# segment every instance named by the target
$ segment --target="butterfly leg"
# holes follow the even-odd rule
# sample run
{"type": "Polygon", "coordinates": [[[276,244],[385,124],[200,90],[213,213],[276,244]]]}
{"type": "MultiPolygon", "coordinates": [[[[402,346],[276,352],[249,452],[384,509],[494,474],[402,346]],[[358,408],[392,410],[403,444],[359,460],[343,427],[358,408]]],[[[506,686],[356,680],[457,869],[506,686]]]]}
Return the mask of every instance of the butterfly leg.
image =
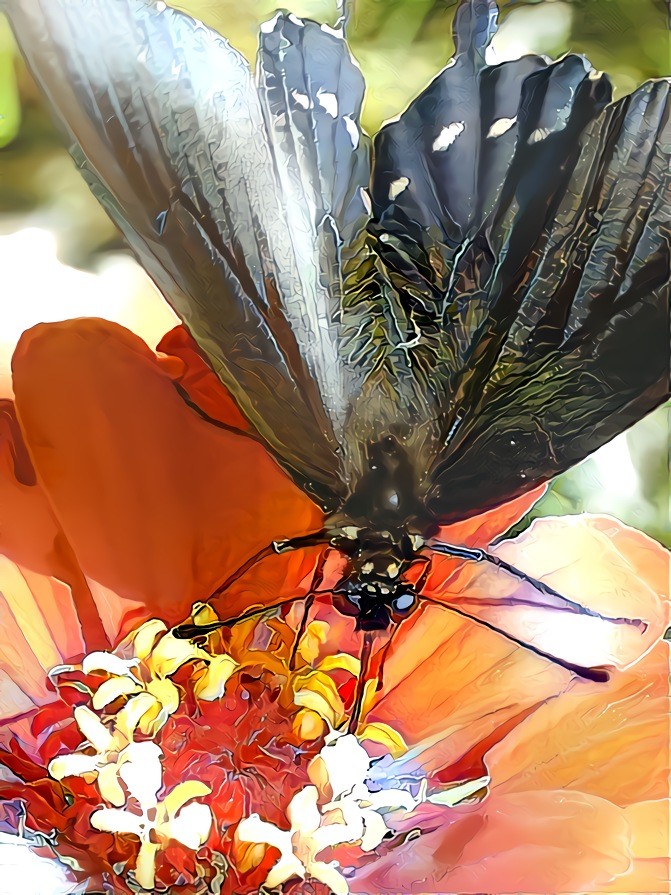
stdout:
{"type": "Polygon", "coordinates": [[[300,642],[304,635],[306,630],[310,612],[316,596],[315,592],[310,592],[305,599],[303,610],[300,623],[295,635],[290,658],[289,667],[291,671],[295,670],[297,656],[300,642]]]}
{"type": "MultiPolygon", "coordinates": [[[[326,540],[322,532],[316,532],[308,535],[271,543],[255,554],[224,580],[208,598],[205,602],[209,602],[220,596],[235,582],[259,562],[270,556],[292,551],[325,544],[326,540]]],[[[202,626],[185,624],[175,627],[172,632],[177,638],[188,639],[210,633],[223,627],[228,627],[256,616],[261,616],[273,610],[290,605],[303,597],[296,596],[267,607],[255,608],[236,617],[224,619],[202,626]]]]}
{"type": "Polygon", "coordinates": [[[316,598],[319,587],[323,579],[323,572],[325,560],[325,555],[321,555],[314,576],[311,590],[305,599],[301,620],[295,636],[291,654],[289,666],[291,671],[295,670],[296,659],[301,640],[305,633],[307,626],[311,609],[316,598]]]}
{"type": "Polygon", "coordinates": [[[368,679],[368,673],[371,659],[373,642],[375,635],[375,631],[365,631],[363,634],[363,641],[360,659],[361,667],[353,705],[348,724],[347,731],[350,734],[356,734],[359,723],[366,683],[368,679]]]}

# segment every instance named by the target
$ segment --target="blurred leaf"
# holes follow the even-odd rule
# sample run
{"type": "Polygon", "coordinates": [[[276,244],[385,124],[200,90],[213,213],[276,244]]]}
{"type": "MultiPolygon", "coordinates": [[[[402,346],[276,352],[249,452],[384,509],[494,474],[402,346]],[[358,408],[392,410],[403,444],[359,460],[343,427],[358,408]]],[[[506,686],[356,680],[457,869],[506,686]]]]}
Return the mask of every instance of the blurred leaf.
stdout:
{"type": "Polygon", "coordinates": [[[19,131],[21,114],[18,86],[15,68],[15,46],[7,23],[4,18],[0,18],[0,149],[9,145],[16,137],[19,131]]]}

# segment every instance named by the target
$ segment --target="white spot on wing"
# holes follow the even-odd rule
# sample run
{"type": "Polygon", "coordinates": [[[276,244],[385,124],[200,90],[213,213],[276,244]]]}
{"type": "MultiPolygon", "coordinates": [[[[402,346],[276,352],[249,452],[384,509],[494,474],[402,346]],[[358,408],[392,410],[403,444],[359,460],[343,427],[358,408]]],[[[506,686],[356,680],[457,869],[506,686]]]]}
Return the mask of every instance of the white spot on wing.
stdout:
{"type": "Polygon", "coordinates": [[[320,27],[322,31],[335,37],[342,39],[344,37],[342,29],[334,28],[323,22],[320,27]]]}
{"type": "Polygon", "coordinates": [[[163,0],[159,0],[156,4],[156,8],[157,12],[161,13],[165,11],[167,9],[167,5],[163,0]]]}
{"type": "Polygon", "coordinates": [[[310,102],[309,97],[305,94],[299,92],[294,89],[291,94],[293,99],[296,104],[302,108],[307,110],[310,106],[310,102]]]}
{"type": "Polygon", "coordinates": [[[437,138],[435,139],[432,147],[434,151],[444,151],[448,149],[465,129],[465,124],[462,120],[461,122],[454,122],[442,128],[437,138]]]}
{"type": "Polygon", "coordinates": [[[549,136],[550,132],[549,128],[538,128],[533,131],[528,139],[528,143],[532,145],[541,141],[549,136]]]}
{"type": "Polygon", "coordinates": [[[322,107],[332,118],[336,118],[338,115],[338,101],[337,96],[333,93],[320,90],[317,93],[317,100],[322,107]]]}
{"type": "Polygon", "coordinates": [[[410,182],[409,178],[402,176],[391,182],[389,188],[389,199],[394,200],[407,188],[410,182]]]}
{"type": "Polygon", "coordinates": [[[271,33],[274,31],[281,13],[277,12],[274,17],[260,25],[260,29],[262,33],[271,33]]]}
{"type": "Polygon", "coordinates": [[[488,138],[499,137],[509,131],[515,124],[517,120],[516,116],[512,118],[505,118],[507,117],[500,118],[493,122],[487,135],[488,138]]]}
{"type": "Polygon", "coordinates": [[[358,147],[360,140],[360,134],[358,126],[351,116],[345,115],[343,118],[343,122],[350,138],[354,149],[358,147]]]}
{"type": "Polygon", "coordinates": [[[370,196],[368,190],[364,188],[360,187],[359,190],[360,197],[366,213],[370,214],[372,210],[372,204],[370,196]]]}

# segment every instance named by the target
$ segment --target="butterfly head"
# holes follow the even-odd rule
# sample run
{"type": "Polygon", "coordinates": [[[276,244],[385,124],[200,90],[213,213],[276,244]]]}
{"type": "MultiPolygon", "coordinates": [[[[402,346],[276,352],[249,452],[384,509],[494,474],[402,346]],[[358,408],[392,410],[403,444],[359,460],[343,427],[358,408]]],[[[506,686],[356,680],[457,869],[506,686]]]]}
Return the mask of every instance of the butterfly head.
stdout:
{"type": "Polygon", "coordinates": [[[387,533],[379,534],[363,529],[355,532],[351,530],[349,539],[340,542],[338,546],[349,559],[348,570],[341,583],[334,593],[335,606],[340,612],[356,617],[358,629],[366,631],[386,630],[393,621],[398,621],[407,616],[414,608],[417,601],[416,594],[411,584],[405,580],[404,574],[414,560],[420,545],[415,538],[404,534],[399,541],[387,533]]]}

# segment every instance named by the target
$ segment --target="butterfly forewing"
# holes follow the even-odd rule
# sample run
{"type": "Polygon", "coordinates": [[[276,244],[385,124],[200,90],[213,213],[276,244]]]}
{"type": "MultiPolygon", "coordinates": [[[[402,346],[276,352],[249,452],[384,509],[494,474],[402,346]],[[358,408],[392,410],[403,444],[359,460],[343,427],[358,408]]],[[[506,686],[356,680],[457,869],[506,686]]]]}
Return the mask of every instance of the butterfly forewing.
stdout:
{"type": "MultiPolygon", "coordinates": [[[[286,213],[299,199],[299,188],[309,192],[304,169],[297,173],[297,191],[285,195],[276,171],[284,168],[292,148],[283,143],[273,146],[267,130],[268,108],[263,109],[247,63],[223,39],[196,21],[163,5],[133,0],[11,0],[9,17],[29,64],[73,142],[73,151],[94,190],[170,303],[175,308],[248,418],[297,479],[326,502],[337,503],[343,477],[333,428],[342,417],[343,365],[334,364],[335,338],[330,327],[337,312],[329,305],[330,273],[338,237],[321,218],[316,222],[314,201],[299,224],[286,213]],[[315,243],[317,223],[326,235],[315,243]]],[[[351,176],[365,180],[366,159],[358,156],[351,176]]],[[[335,184],[342,194],[347,192],[345,174],[335,184]]],[[[351,128],[357,126],[354,96],[351,128]]]]}
{"type": "Polygon", "coordinates": [[[493,36],[492,2],[464,4],[456,21],[457,57],[397,121],[384,128],[377,137],[373,187],[375,222],[385,264],[407,283],[401,303],[423,333],[411,354],[434,397],[439,427],[425,499],[436,519],[459,519],[497,505],[562,472],[658,405],[668,392],[669,179],[668,81],[649,82],[632,95],[610,106],[610,84],[581,58],[571,55],[551,65],[533,56],[500,65],[486,65],[481,35],[493,36]]]}

